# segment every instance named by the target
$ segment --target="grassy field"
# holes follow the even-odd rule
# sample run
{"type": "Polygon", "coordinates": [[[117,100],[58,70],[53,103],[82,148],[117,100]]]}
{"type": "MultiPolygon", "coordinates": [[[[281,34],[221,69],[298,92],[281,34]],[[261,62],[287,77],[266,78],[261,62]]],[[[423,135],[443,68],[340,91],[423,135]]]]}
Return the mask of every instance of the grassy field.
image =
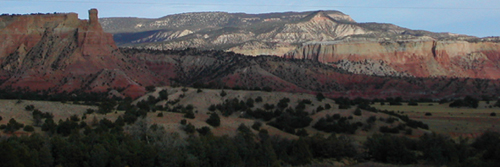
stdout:
{"type": "Polygon", "coordinates": [[[453,108],[449,107],[449,103],[440,104],[438,103],[421,103],[417,106],[408,106],[407,103],[403,103],[403,105],[399,106],[381,105],[379,102],[371,106],[378,108],[378,109],[394,111],[408,115],[410,118],[421,121],[429,125],[431,130],[440,133],[450,134],[451,136],[475,137],[487,130],[500,131],[500,116],[490,116],[491,113],[500,114],[500,108],[489,108],[489,105],[494,103],[487,104],[485,101],[481,101],[477,109],[471,108],[453,108]],[[426,116],[426,113],[430,113],[430,116],[426,116]]]}

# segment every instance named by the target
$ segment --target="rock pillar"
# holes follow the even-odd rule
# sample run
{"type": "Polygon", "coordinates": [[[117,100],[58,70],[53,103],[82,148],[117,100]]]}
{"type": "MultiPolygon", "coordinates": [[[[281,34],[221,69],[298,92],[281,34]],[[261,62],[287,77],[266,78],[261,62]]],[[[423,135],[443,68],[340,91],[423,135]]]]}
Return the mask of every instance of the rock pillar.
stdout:
{"type": "Polygon", "coordinates": [[[89,23],[92,25],[100,24],[98,22],[98,10],[96,9],[90,9],[89,12],[89,23]]]}

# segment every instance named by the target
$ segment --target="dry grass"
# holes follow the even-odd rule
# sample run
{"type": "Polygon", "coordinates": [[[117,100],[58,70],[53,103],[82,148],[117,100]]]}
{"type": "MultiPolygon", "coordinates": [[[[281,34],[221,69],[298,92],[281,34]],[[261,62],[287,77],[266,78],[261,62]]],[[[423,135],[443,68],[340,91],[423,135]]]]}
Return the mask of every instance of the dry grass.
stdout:
{"type": "Polygon", "coordinates": [[[436,103],[419,103],[419,106],[409,106],[405,103],[401,106],[397,106],[381,105],[378,103],[372,106],[380,109],[398,111],[409,116],[410,118],[421,121],[429,125],[431,130],[439,133],[448,134],[459,137],[459,136],[466,137],[477,137],[485,131],[487,130],[500,131],[500,117],[498,116],[493,117],[489,114],[493,112],[500,114],[500,108],[489,108],[485,101],[481,101],[477,109],[469,108],[452,108],[448,107],[449,103],[442,104],[436,103]],[[431,113],[431,116],[425,116],[425,113],[431,113]]]}

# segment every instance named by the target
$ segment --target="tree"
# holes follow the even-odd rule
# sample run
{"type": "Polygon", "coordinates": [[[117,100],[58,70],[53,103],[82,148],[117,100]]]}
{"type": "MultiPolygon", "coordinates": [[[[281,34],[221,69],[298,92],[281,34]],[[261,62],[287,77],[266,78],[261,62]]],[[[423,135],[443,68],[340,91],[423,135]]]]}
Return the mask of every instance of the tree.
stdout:
{"type": "Polygon", "coordinates": [[[1,143],[0,141],[0,161],[2,166],[13,166],[11,167],[18,166],[24,166],[24,165],[20,163],[20,159],[17,155],[16,152],[17,152],[13,147],[13,146],[6,141],[2,141],[1,143]]]}
{"type": "Polygon", "coordinates": [[[208,124],[214,127],[216,127],[220,126],[220,116],[219,118],[218,114],[214,113],[212,113],[208,119],[206,121],[208,124]]]}
{"type": "Polygon", "coordinates": [[[184,115],[185,118],[194,119],[195,117],[194,112],[191,110],[190,110],[186,111],[186,113],[184,115]]]}
{"type": "Polygon", "coordinates": [[[255,121],[253,125],[252,124],[252,129],[257,130],[257,131],[260,130],[260,129],[262,125],[262,123],[258,121],[255,121]]]}
{"type": "Polygon", "coordinates": [[[28,125],[24,127],[23,130],[27,132],[33,132],[34,130],[33,126],[28,125]]]}
{"type": "Polygon", "coordinates": [[[227,95],[227,94],[223,89],[220,94],[221,97],[223,97],[227,95]]]}
{"type": "Polygon", "coordinates": [[[168,100],[168,94],[167,90],[161,90],[159,93],[159,98],[162,100],[168,100]]]}
{"type": "Polygon", "coordinates": [[[363,115],[362,114],[362,111],[358,108],[356,108],[354,112],[354,115],[359,116],[363,115]]]}
{"type": "Polygon", "coordinates": [[[5,127],[4,132],[8,133],[12,133],[18,130],[23,127],[24,127],[24,124],[19,123],[13,118],[11,118],[6,126],[6,129],[5,127]]]}
{"type": "Polygon", "coordinates": [[[53,120],[52,118],[48,118],[44,121],[46,122],[42,125],[42,131],[47,131],[52,134],[54,134],[55,133],[57,129],[57,125],[53,120]]]}
{"type": "Polygon", "coordinates": [[[260,96],[258,96],[255,100],[256,103],[259,103],[263,101],[263,98],[260,96]]]}
{"type": "Polygon", "coordinates": [[[205,126],[204,126],[201,128],[196,129],[199,134],[205,136],[210,135],[211,133],[211,129],[209,127],[205,126]]]}
{"type": "Polygon", "coordinates": [[[248,128],[245,124],[241,123],[237,129],[239,132],[246,134],[250,134],[251,132],[250,128],[248,128]]]}
{"type": "Polygon", "coordinates": [[[325,96],[321,93],[318,93],[316,96],[316,99],[321,102],[324,98],[325,100],[325,96]]]}
{"type": "Polygon", "coordinates": [[[326,103],[324,108],[328,110],[329,109],[331,109],[331,105],[327,103],[327,105],[326,103]]]}
{"type": "Polygon", "coordinates": [[[196,130],[195,126],[190,123],[188,123],[184,128],[184,130],[187,132],[185,133],[192,134],[196,132],[196,130]]]}

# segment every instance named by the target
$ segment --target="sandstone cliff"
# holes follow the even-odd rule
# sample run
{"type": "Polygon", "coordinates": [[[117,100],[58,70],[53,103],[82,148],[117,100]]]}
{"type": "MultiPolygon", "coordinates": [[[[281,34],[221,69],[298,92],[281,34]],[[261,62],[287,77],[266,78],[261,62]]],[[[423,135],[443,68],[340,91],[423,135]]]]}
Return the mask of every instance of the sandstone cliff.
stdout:
{"type": "Polygon", "coordinates": [[[79,20],[76,13],[58,14],[12,15],[4,15],[0,17],[0,56],[2,87],[25,88],[32,90],[44,90],[51,89],[57,91],[72,91],[76,90],[99,91],[105,91],[109,88],[125,88],[133,85],[150,84],[156,82],[148,79],[139,80],[139,76],[148,75],[142,68],[132,63],[118,51],[111,34],[105,33],[98,21],[97,10],[93,9],[89,11],[89,20],[79,20]],[[108,73],[107,77],[103,77],[101,73],[108,73]],[[123,82],[112,82],[118,80],[123,82]]]}
{"type": "Polygon", "coordinates": [[[431,40],[399,40],[395,41],[380,42],[376,41],[338,41],[318,43],[308,43],[296,50],[285,55],[284,57],[299,59],[310,59],[329,64],[360,74],[398,76],[433,77],[464,77],[475,78],[500,79],[500,43],[490,42],[447,41],[431,40]],[[373,61],[378,62],[379,69],[371,69],[374,65],[366,62],[373,61]],[[392,71],[395,73],[383,73],[384,72],[392,71]],[[375,73],[380,69],[382,73],[375,73]]]}

